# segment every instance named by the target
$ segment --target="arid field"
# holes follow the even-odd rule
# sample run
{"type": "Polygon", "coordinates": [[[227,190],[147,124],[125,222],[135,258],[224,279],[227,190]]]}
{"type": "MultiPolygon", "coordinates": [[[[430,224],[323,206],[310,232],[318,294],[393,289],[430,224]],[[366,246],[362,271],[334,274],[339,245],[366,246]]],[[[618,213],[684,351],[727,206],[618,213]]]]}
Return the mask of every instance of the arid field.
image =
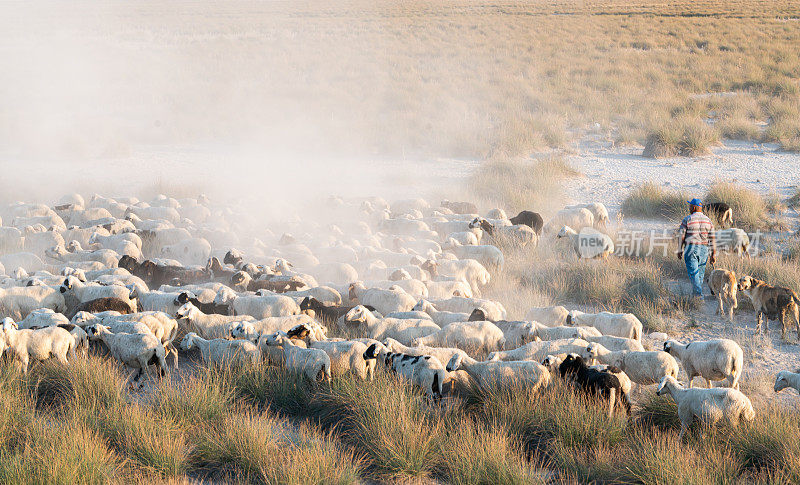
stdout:
{"type": "MultiPolygon", "coordinates": [[[[789,328],[784,339],[775,319],[758,335],[753,301],[740,290],[732,321],[717,312],[717,296],[693,299],[675,233],[692,197],[731,206],[734,226],[749,234],[750,254],[722,253],[714,266],[800,292],[800,2],[520,1],[384,2],[255,1],[193,2],[8,2],[0,11],[0,320],[0,472],[0,484],[105,483],[560,483],[727,484],[800,482],[800,395],[794,386],[775,392],[780,371],[800,371],[800,328],[789,328]],[[621,404],[609,417],[607,397],[592,397],[537,359],[494,356],[526,346],[584,353],[584,340],[549,338],[555,331],[593,333],[573,320],[582,312],[632,315],[642,330],[623,343],[663,357],[665,340],[690,343],[727,338],[744,352],[738,385],[756,418],[710,426],[695,418],[684,437],[676,399],[656,393],[662,381],[639,383],[633,363],[629,414],[621,404]],[[560,211],[570,204],[600,203],[609,215],[605,224],[590,210],[589,232],[615,246],[604,258],[577,258],[560,211]],[[390,353],[466,355],[458,360],[425,359],[431,367],[395,368],[390,353]],[[568,320],[532,323],[532,308],[564,307],[568,320]],[[415,351],[418,341],[459,324],[470,330],[415,351]],[[544,230],[509,220],[522,210],[542,215],[544,230]],[[506,377],[489,383],[476,369],[482,364],[502,369],[506,377]],[[216,354],[188,341],[192,333],[226,350],[216,354]],[[337,341],[357,349],[345,365],[338,360],[337,341]],[[329,378],[315,371],[327,354],[329,378]],[[482,217],[496,232],[469,226],[482,217]],[[144,357],[125,361],[119,348],[144,357]],[[18,368],[24,356],[31,357],[27,374],[18,368]],[[310,308],[307,297],[321,300],[325,307],[310,308]]],[[[678,382],[687,385],[686,365],[679,359],[678,382]]]]}

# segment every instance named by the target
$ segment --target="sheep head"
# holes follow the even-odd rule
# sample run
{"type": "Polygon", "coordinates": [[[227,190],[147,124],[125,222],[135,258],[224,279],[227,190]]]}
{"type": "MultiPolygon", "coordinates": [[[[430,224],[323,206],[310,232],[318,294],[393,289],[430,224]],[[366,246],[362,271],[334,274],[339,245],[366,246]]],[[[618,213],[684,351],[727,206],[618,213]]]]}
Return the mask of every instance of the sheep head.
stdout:
{"type": "Polygon", "coordinates": [[[670,386],[678,389],[682,389],[682,387],[674,377],[670,376],[664,376],[660,382],[655,395],[661,396],[665,394],[669,391],[670,386]]]}
{"type": "Polygon", "coordinates": [[[180,348],[185,351],[191,350],[194,346],[194,340],[199,336],[193,332],[188,332],[183,338],[180,343],[180,348]]]}
{"type": "Polygon", "coordinates": [[[345,321],[352,323],[365,323],[367,320],[370,313],[366,307],[362,305],[357,305],[349,311],[345,316],[345,321]]]}
{"type": "Polygon", "coordinates": [[[577,233],[573,229],[568,226],[563,226],[556,236],[558,239],[570,236],[571,235],[576,235],[577,233]]]}
{"type": "Polygon", "coordinates": [[[85,330],[90,341],[91,340],[95,340],[99,339],[102,334],[107,334],[111,333],[108,327],[101,324],[94,324],[89,326],[85,330]]]}
{"type": "Polygon", "coordinates": [[[786,371],[781,371],[776,375],[776,380],[774,386],[774,392],[778,392],[785,388],[789,387],[789,383],[787,377],[786,371]]]}
{"type": "Polygon", "coordinates": [[[190,318],[194,314],[200,311],[190,302],[186,303],[176,310],[175,319],[183,319],[190,318]]]}

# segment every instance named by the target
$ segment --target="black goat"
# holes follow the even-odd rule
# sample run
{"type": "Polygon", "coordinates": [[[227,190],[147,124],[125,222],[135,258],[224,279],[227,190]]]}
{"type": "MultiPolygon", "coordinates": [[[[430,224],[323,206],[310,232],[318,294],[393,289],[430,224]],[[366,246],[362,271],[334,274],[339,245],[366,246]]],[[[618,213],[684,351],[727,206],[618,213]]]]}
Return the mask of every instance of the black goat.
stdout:
{"type": "Polygon", "coordinates": [[[526,225],[532,228],[537,235],[541,235],[543,224],[543,219],[540,214],[531,211],[523,210],[516,216],[509,219],[512,224],[517,225],[526,225]]]}
{"type": "Polygon", "coordinates": [[[582,357],[570,353],[559,366],[559,371],[563,379],[569,377],[573,379],[584,391],[593,396],[599,396],[604,399],[608,399],[609,403],[609,418],[613,415],[614,409],[617,402],[621,403],[627,414],[630,414],[631,406],[627,396],[622,390],[621,384],[618,378],[610,372],[602,371],[588,367],[582,357]]]}
{"type": "Polygon", "coordinates": [[[715,203],[706,203],[703,208],[707,215],[715,217],[723,227],[727,224],[728,228],[733,225],[733,213],[732,209],[728,204],[721,202],[715,203]]]}

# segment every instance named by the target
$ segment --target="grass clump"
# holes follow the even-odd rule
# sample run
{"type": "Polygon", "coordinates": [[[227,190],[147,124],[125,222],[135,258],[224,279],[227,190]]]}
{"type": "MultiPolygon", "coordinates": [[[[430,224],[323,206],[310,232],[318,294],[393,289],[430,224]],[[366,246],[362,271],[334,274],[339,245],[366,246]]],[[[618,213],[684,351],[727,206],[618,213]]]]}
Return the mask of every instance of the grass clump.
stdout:
{"type": "Polygon", "coordinates": [[[735,454],[743,461],[743,465],[754,472],[771,474],[776,473],[787,478],[794,483],[800,480],[800,424],[794,414],[784,408],[776,406],[769,406],[758,411],[754,423],[750,425],[745,425],[730,431],[726,443],[735,454]]]}
{"type": "Polygon", "coordinates": [[[735,226],[750,231],[760,229],[770,229],[782,226],[780,221],[770,215],[768,201],[762,196],[756,192],[731,182],[716,182],[709,189],[704,199],[704,203],[723,202],[732,207],[735,226]]]}
{"type": "Polygon", "coordinates": [[[508,484],[519,484],[544,483],[543,479],[523,457],[522,448],[517,439],[499,424],[474,424],[470,421],[463,421],[452,428],[447,437],[448,444],[441,449],[443,473],[448,483],[465,485],[477,483],[508,484]]]}
{"type": "Polygon", "coordinates": [[[579,176],[580,172],[571,167],[563,156],[553,156],[534,161],[504,160],[484,162],[469,180],[470,191],[483,205],[502,207],[513,213],[523,210],[554,210],[560,203],[564,196],[560,181],[566,178],[579,176]]]}
{"type": "Polygon", "coordinates": [[[317,405],[317,414],[321,422],[327,426],[341,428],[342,439],[364,453],[374,472],[382,478],[400,479],[423,478],[431,475],[438,463],[442,424],[434,422],[426,412],[424,397],[393,377],[382,374],[370,383],[361,383],[351,379],[340,379],[335,382],[330,391],[321,393],[317,405]]]}
{"type": "Polygon", "coordinates": [[[98,435],[77,421],[70,420],[54,423],[47,423],[42,419],[36,419],[27,430],[17,453],[9,454],[0,451],[0,483],[11,484],[95,484],[105,484],[113,481],[122,465],[122,461],[106,444],[98,435]]]}
{"type": "Polygon", "coordinates": [[[653,130],[648,134],[642,156],[653,158],[665,158],[677,156],[685,156],[694,157],[711,154],[711,147],[719,143],[719,132],[712,126],[699,119],[680,119],[669,121],[660,127],[653,130]]]}
{"type": "Polygon", "coordinates": [[[288,484],[325,483],[343,484],[357,482],[361,465],[352,454],[341,450],[326,436],[314,433],[305,427],[296,428],[282,424],[269,416],[244,413],[225,417],[223,421],[206,429],[196,452],[197,459],[203,466],[215,470],[216,475],[230,475],[250,483],[284,483],[288,484]]]}
{"type": "Polygon", "coordinates": [[[668,190],[653,182],[648,182],[638,187],[629,194],[622,203],[621,210],[624,215],[630,217],[672,219],[676,219],[686,212],[687,207],[686,202],[688,199],[686,194],[668,190]]]}
{"type": "Polygon", "coordinates": [[[174,478],[182,476],[189,470],[192,445],[188,442],[186,432],[177,426],[174,422],[161,418],[147,408],[135,404],[119,408],[110,408],[99,416],[88,415],[84,420],[96,427],[99,434],[108,440],[117,452],[133,460],[137,466],[162,478],[174,478]]]}

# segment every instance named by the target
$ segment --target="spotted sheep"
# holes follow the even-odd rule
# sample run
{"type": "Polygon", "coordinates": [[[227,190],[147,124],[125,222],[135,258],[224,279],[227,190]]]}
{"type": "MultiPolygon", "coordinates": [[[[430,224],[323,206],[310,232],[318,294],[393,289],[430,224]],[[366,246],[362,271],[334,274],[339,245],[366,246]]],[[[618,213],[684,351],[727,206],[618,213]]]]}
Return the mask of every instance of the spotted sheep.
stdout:
{"type": "Polygon", "coordinates": [[[412,355],[381,350],[377,345],[373,344],[367,349],[363,355],[364,360],[380,360],[388,371],[410,382],[421,389],[428,396],[436,400],[441,400],[443,385],[447,378],[447,371],[440,361],[435,357],[428,355],[412,355]]]}

